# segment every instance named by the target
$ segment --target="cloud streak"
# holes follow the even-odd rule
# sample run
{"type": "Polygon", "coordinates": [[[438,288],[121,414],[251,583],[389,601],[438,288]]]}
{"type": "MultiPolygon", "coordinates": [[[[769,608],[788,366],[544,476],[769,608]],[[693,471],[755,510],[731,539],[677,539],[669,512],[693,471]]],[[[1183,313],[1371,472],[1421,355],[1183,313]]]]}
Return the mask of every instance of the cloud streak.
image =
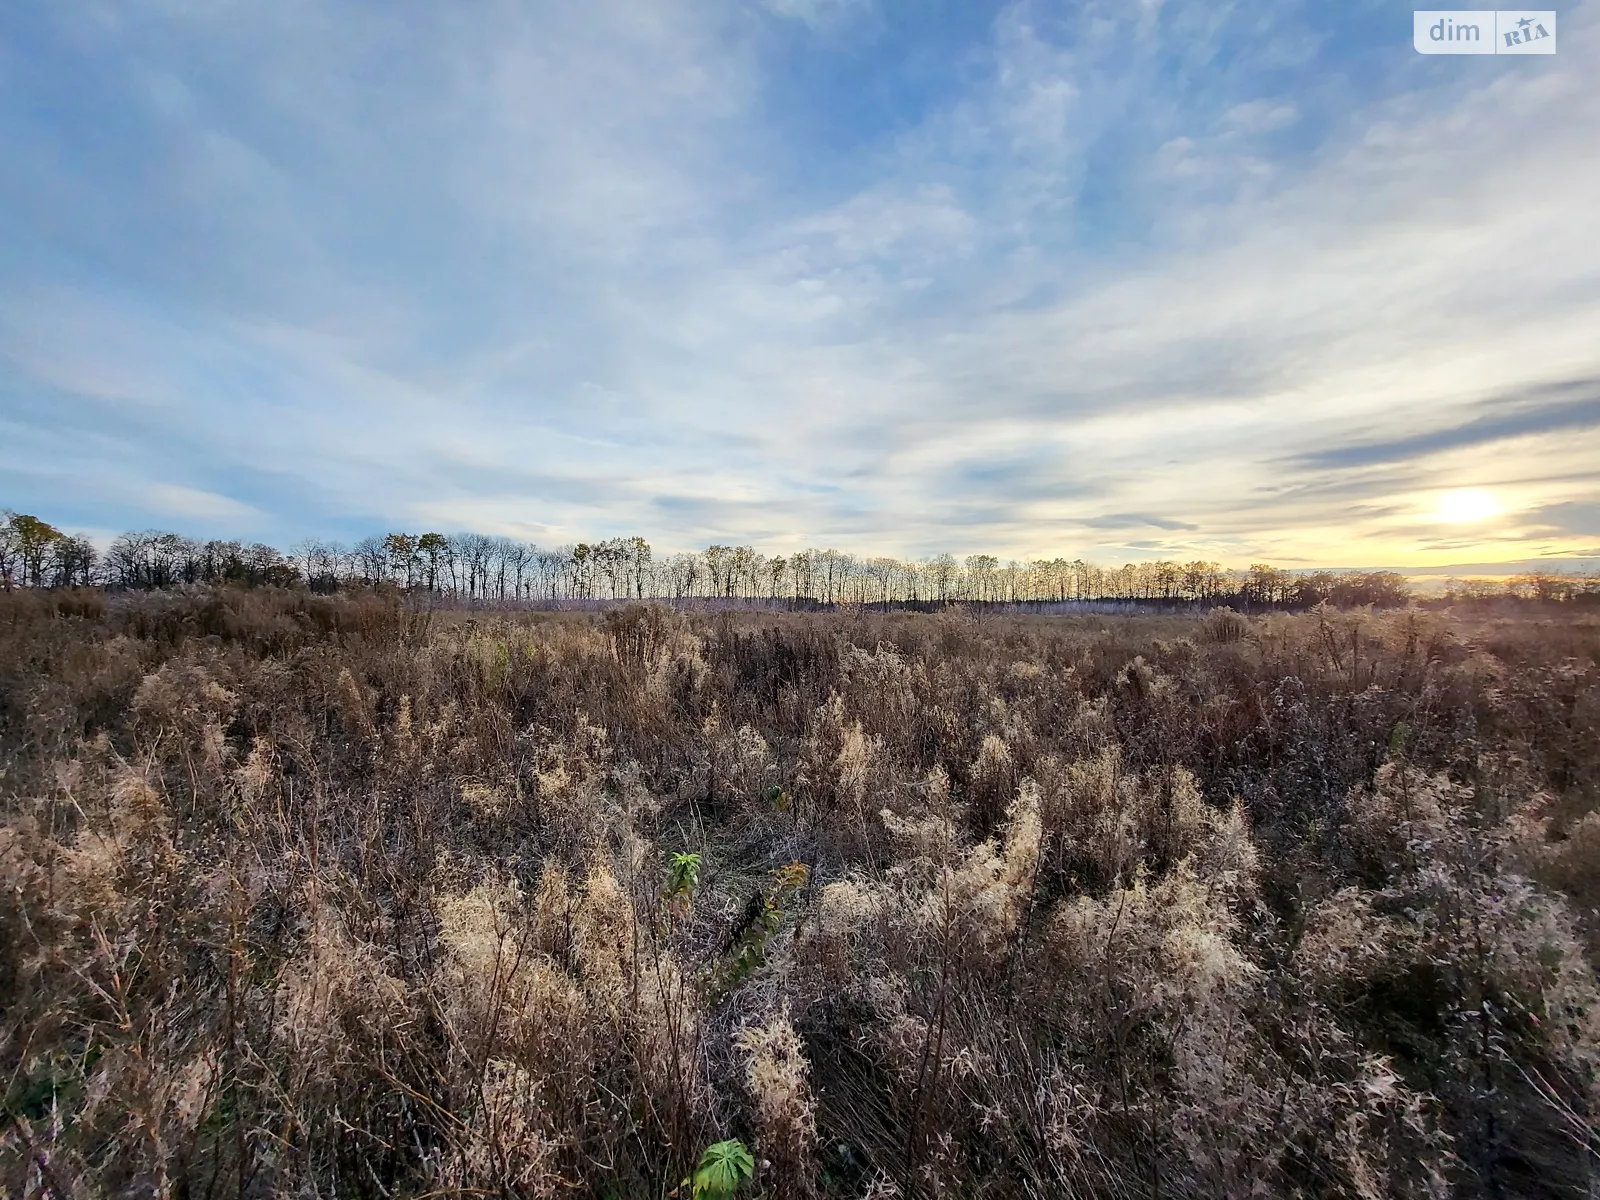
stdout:
{"type": "Polygon", "coordinates": [[[1297,463],[1309,467],[1357,467],[1400,462],[1466,447],[1474,447],[1530,436],[1589,429],[1600,426],[1600,380],[1586,380],[1545,387],[1545,393],[1588,392],[1592,397],[1562,403],[1531,407],[1524,406],[1525,397],[1505,397],[1476,406],[1490,411],[1463,424],[1384,442],[1359,444],[1314,452],[1300,458],[1297,463]]]}

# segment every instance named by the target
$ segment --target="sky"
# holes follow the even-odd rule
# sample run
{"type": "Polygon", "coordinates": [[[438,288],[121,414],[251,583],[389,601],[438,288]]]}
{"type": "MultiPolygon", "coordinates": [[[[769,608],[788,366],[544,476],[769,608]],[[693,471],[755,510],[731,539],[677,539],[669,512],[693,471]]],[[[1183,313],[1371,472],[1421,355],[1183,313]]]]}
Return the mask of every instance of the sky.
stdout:
{"type": "Polygon", "coordinates": [[[661,552],[739,541],[773,553],[811,546],[912,557],[941,553],[1409,567],[1600,559],[1600,0],[1560,7],[1555,56],[1419,56],[1412,47],[1412,9],[1384,0],[1088,0],[459,0],[9,0],[0,11],[0,504],[103,538],[128,527],[276,541],[425,529],[506,534],[548,545],[641,533],[661,552]]]}

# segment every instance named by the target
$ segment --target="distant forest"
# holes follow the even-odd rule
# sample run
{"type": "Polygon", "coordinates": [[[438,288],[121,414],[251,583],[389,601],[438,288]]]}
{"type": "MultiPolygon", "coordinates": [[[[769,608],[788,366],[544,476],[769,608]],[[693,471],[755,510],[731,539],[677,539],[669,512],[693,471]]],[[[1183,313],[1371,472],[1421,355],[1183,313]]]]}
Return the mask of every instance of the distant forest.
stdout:
{"type": "MultiPolygon", "coordinates": [[[[285,550],[261,543],[196,539],[154,529],[120,534],[102,554],[86,536],[67,534],[36,516],[0,509],[0,581],[5,589],[85,587],[143,591],[201,584],[303,587],[319,592],[387,586],[460,600],[525,604],[641,600],[881,605],[1126,603],[1232,605],[1248,608],[1308,608],[1317,604],[1399,606],[1413,599],[1404,577],[1396,572],[1291,571],[1258,562],[1240,570],[1209,561],[1145,561],[1109,567],[1067,558],[1003,561],[995,556],[942,554],[916,561],[814,548],[771,557],[746,546],[712,545],[701,551],[656,555],[642,536],[547,548],[509,538],[468,533],[393,533],[369,536],[350,546],[308,537],[285,550]]],[[[1498,582],[1451,581],[1444,599],[1466,601],[1509,597],[1539,601],[1600,603],[1600,576],[1538,572],[1498,582]]]]}

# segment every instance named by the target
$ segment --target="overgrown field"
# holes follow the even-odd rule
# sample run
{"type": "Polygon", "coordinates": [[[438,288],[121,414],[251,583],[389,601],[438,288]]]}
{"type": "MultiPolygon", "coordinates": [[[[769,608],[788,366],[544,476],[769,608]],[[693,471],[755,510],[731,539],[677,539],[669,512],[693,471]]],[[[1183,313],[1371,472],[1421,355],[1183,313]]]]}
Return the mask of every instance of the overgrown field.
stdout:
{"type": "Polygon", "coordinates": [[[684,1196],[707,1147],[737,1138],[754,1157],[741,1196],[1595,1196],[1600,920],[1600,623],[1592,617],[1486,622],[1408,611],[1189,617],[977,618],[962,613],[684,616],[662,608],[496,617],[412,611],[401,598],[252,591],[105,599],[89,592],[0,595],[0,1193],[12,1196],[684,1196]]]}

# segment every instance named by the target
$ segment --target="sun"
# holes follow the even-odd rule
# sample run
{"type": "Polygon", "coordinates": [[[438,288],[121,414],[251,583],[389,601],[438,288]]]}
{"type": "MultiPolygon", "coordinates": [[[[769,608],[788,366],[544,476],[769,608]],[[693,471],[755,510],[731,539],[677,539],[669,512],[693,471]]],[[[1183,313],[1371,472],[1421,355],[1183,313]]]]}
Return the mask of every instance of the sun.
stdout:
{"type": "Polygon", "coordinates": [[[1493,494],[1483,489],[1470,488],[1453,490],[1441,494],[1434,515],[1437,520],[1446,523],[1468,523],[1479,522],[1498,515],[1503,511],[1493,494]]]}

